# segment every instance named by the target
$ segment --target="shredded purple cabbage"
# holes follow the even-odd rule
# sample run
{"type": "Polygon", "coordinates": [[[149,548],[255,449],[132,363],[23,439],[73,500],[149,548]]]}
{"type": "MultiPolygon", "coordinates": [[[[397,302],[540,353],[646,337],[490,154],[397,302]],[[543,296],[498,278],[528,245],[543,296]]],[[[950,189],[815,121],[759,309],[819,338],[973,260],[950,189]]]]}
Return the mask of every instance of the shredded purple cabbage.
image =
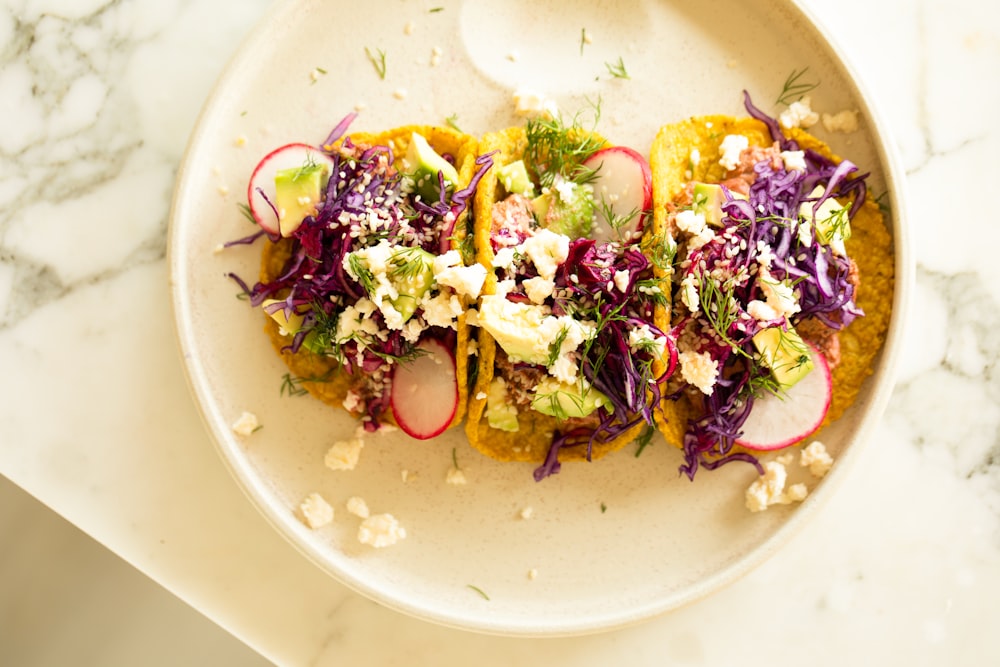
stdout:
{"type": "MultiPolygon", "coordinates": [[[[385,335],[359,345],[353,340],[338,346],[333,341],[338,319],[343,310],[367,295],[364,287],[343,267],[346,255],[384,239],[397,246],[423,248],[434,255],[449,250],[456,220],[467,208],[481,177],[493,165],[490,155],[478,156],[475,176],[467,187],[450,193],[442,184],[440,201],[429,204],[404,193],[403,175],[392,167],[393,155],[388,146],[357,147],[349,136],[336,146],[357,114],[349,114],[333,130],[320,148],[333,158],[331,176],[315,216],[307,216],[288,239],[291,254],[278,276],[269,282],[257,282],[251,287],[236,274],[230,274],[256,307],[268,299],[279,299],[279,303],[268,305],[268,313],[283,310],[286,316],[301,315],[304,322],[287,349],[297,353],[305,344],[318,353],[332,355],[342,361],[346,373],[370,375],[379,370],[387,371],[391,361],[412,354],[416,345],[396,330],[387,330],[380,310],[369,315],[385,335]],[[377,230],[372,228],[372,215],[378,218],[377,230]]],[[[388,409],[389,391],[366,394],[363,409],[370,426],[388,409]]],[[[259,232],[231,244],[251,244],[265,233],[259,232]]],[[[452,333],[435,329],[431,335],[447,339],[452,333]]],[[[273,243],[280,237],[269,237],[273,243]]]]}
{"type": "MultiPolygon", "coordinates": [[[[755,177],[746,200],[729,196],[723,207],[723,229],[708,243],[691,253],[686,273],[708,278],[714,267],[724,267],[728,276],[743,270],[752,275],[763,251],[771,254],[771,275],[776,279],[793,283],[801,310],[788,319],[794,325],[807,318],[815,318],[832,329],[839,330],[863,314],[856,304],[851,262],[817,240],[815,232],[805,239],[797,233],[799,211],[803,204],[818,205],[831,197],[853,198],[847,217],[852,218],[865,200],[867,174],[857,175],[857,166],[846,160],[836,163],[812,150],[805,151],[806,171],[776,169],[768,158],[754,165],[755,177]],[[810,197],[817,185],[825,188],[819,198],[810,197]]],[[[734,312],[723,342],[712,340],[703,348],[719,363],[719,378],[711,395],[704,397],[703,414],[689,422],[683,445],[685,461],[679,471],[693,479],[700,466],[711,470],[732,461],[745,461],[764,471],[755,456],[733,450],[755,400],[754,374],[770,372],[746,361],[756,353],[751,338],[764,327],[745,311],[749,301],[762,298],[754,280],[732,284],[731,295],[734,312]]],[[[755,107],[744,90],[744,103],[749,114],[765,124],[782,151],[800,150],[797,142],[785,136],[776,120],[755,107]]],[[[689,317],[674,327],[679,332],[691,322],[689,317]]]]}

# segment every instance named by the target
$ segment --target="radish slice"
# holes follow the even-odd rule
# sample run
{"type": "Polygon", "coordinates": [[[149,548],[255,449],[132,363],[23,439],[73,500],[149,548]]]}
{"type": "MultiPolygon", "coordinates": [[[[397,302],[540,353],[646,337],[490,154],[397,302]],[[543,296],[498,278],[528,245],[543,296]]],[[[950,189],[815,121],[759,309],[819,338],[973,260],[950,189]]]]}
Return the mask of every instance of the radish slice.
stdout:
{"type": "Polygon", "coordinates": [[[447,429],[456,414],[459,397],[455,361],[452,351],[439,341],[432,339],[421,341],[417,346],[423,353],[413,360],[398,366],[393,377],[390,400],[395,420],[403,431],[412,437],[423,440],[435,437],[447,429]]]}
{"type": "Polygon", "coordinates": [[[751,412],[744,425],[742,435],[735,441],[746,449],[765,451],[783,448],[794,444],[810,436],[820,427],[829,409],[832,395],[832,386],[830,370],[824,356],[810,343],[810,353],[814,366],[813,370],[779,396],[768,394],[754,400],[751,412]]]}
{"type": "Polygon", "coordinates": [[[272,234],[279,234],[279,220],[274,205],[276,195],[275,178],[279,171],[303,166],[312,163],[318,164],[327,163],[333,168],[334,162],[332,157],[317,147],[301,143],[292,143],[280,147],[267,154],[254,169],[249,182],[247,194],[249,208],[254,218],[261,228],[272,234]]]}
{"type": "Polygon", "coordinates": [[[596,224],[593,236],[597,241],[618,240],[628,240],[641,233],[644,213],[652,209],[652,180],[650,167],[646,159],[635,150],[621,145],[600,149],[583,162],[583,166],[596,170],[595,179],[592,183],[594,190],[594,197],[597,204],[596,224]],[[615,229],[605,213],[608,208],[613,218],[619,220],[636,213],[628,222],[615,229]]]}

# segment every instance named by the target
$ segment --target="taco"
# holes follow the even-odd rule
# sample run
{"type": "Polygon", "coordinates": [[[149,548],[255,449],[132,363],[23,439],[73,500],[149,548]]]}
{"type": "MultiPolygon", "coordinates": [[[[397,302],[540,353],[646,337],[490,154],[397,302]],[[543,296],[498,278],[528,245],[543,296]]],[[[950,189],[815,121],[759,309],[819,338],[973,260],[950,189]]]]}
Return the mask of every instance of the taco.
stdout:
{"type": "Polygon", "coordinates": [[[270,153],[257,167],[248,189],[251,211],[268,239],[263,251],[259,281],[249,291],[251,303],[264,311],[267,332],[298,386],[326,403],[346,409],[361,420],[366,430],[375,430],[384,424],[397,424],[412,437],[427,439],[462,421],[466,408],[469,337],[465,311],[477,297],[486,273],[466,251],[472,192],[489,163],[478,157],[476,139],[444,127],[408,126],[377,134],[355,133],[343,136],[350,117],[319,147],[293,143],[270,153]],[[420,395],[423,383],[436,399],[428,410],[398,391],[404,381],[409,395],[420,395]]]}
{"type": "Polygon", "coordinates": [[[478,261],[489,270],[477,311],[479,372],[469,405],[466,430],[471,445],[493,459],[540,463],[534,477],[539,480],[559,470],[561,461],[596,459],[655,429],[653,415],[661,397],[660,387],[675,365],[674,345],[667,333],[669,321],[669,254],[673,245],[647,215],[650,200],[648,162],[633,150],[611,146],[602,136],[555,117],[530,119],[526,125],[484,135],[479,148],[493,156],[495,168],[485,175],[475,195],[475,236],[478,261]]]}
{"type": "MultiPolygon", "coordinates": [[[[893,249],[882,213],[854,164],[833,154],[825,143],[798,128],[783,130],[775,120],[754,107],[748,95],[744,99],[750,117],[704,116],[661,127],[650,152],[654,184],[654,218],[676,235],[678,242],[672,327],[678,341],[679,367],[668,390],[674,400],[660,402],[659,426],[667,441],[683,449],[685,460],[681,470],[692,478],[699,467],[713,468],[736,459],[757,463],[755,452],[793,445],[841,415],[854,401],[886,337],[893,293],[893,249]],[[761,442],[747,435],[755,408],[779,405],[805,377],[829,368],[828,409],[799,430],[781,434],[782,413],[772,418],[769,433],[761,442]]],[[[782,409],[795,411],[797,403],[792,400],[782,409]]]]}

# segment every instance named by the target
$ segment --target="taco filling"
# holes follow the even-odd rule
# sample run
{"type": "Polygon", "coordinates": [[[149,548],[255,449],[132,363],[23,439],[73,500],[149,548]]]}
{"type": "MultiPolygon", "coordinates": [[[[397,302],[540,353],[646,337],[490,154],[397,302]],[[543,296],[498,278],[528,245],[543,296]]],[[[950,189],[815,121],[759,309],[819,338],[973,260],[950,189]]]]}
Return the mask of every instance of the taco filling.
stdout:
{"type": "Polygon", "coordinates": [[[483,137],[483,150],[496,149],[497,168],[477,193],[477,242],[480,263],[492,269],[479,304],[477,323],[480,328],[480,372],[475,397],[470,403],[467,432],[473,445],[493,458],[541,462],[534,475],[537,481],[560,470],[560,460],[589,460],[630,442],[644,430],[652,430],[663,383],[677,360],[672,339],[658,315],[668,312],[669,282],[662,279],[669,267],[671,244],[647,226],[645,206],[616,211],[601,169],[638,167],[640,189],[645,159],[632,152],[616,156],[601,137],[551,118],[530,120],[527,126],[483,137]]]}
{"type": "Polygon", "coordinates": [[[266,312],[269,334],[287,364],[309,391],[328,403],[342,406],[361,420],[366,430],[376,430],[382,423],[395,422],[413,437],[426,438],[461,420],[464,414],[467,335],[464,322],[467,304],[478,297],[486,272],[458,249],[466,231],[466,209],[480,177],[490,166],[488,158],[475,157],[476,142],[451,130],[428,127],[403,128],[382,134],[358,134],[342,137],[349,118],[321,146],[305,150],[300,143],[281,148],[264,159],[256,172],[267,172],[268,161],[299,148],[300,163],[271,170],[274,175],[252,179],[249,196],[258,223],[267,239],[259,281],[251,288],[241,281],[252,305],[266,312]],[[453,367],[441,370],[454,376],[454,412],[447,412],[444,424],[407,428],[393,399],[393,381],[400,369],[429,354],[453,367]]]}
{"type": "MultiPolygon", "coordinates": [[[[692,479],[700,466],[711,469],[734,460],[749,461],[764,471],[752,451],[776,449],[794,444],[840,413],[852,401],[884,338],[891,290],[891,250],[880,212],[867,193],[866,178],[851,161],[836,159],[821,142],[798,130],[785,135],[776,121],[754,107],[746,95],[745,104],[752,118],[702,117],[661,129],[654,147],[654,170],[664,188],[661,214],[678,241],[673,322],[679,354],[679,371],[671,381],[671,401],[664,403],[664,435],[683,449],[685,461],[680,470],[692,479]],[[784,440],[770,427],[762,443],[747,435],[754,406],[792,396],[798,384],[830,370],[832,377],[808,380],[828,393],[818,400],[816,423],[784,440]],[[867,292],[861,279],[873,281],[867,292]],[[841,337],[855,328],[847,343],[841,337]],[[851,326],[865,319],[864,327],[851,326]]],[[[797,404],[790,399],[782,409],[795,410],[797,404]]]]}

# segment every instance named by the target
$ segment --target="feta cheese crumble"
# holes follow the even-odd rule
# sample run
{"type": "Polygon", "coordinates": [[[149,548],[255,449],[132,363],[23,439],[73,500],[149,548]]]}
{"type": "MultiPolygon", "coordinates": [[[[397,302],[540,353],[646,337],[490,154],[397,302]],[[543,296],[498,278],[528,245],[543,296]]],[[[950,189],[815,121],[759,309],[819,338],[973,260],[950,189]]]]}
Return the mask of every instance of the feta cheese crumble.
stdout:
{"type": "Polygon", "coordinates": [[[349,513],[363,519],[370,517],[370,512],[366,502],[363,498],[356,496],[352,496],[346,503],[346,507],[349,513]]]}
{"type": "Polygon", "coordinates": [[[775,504],[788,504],[794,502],[800,502],[807,496],[808,492],[804,484],[793,484],[785,491],[787,479],[787,471],[784,465],[776,461],[771,461],[764,464],[765,473],[752,483],[746,492],[745,499],[746,507],[752,512],[760,512],[775,504]]]}
{"type": "Polygon", "coordinates": [[[312,529],[316,529],[327,525],[333,521],[334,515],[334,508],[321,496],[315,492],[308,495],[302,502],[299,509],[306,524],[312,529]]]}
{"type": "Polygon", "coordinates": [[[844,110],[834,114],[822,113],[822,124],[827,131],[832,132],[852,133],[858,130],[858,111],[850,110],[844,110]]]}
{"type": "Polygon", "coordinates": [[[554,118],[558,116],[558,107],[554,101],[535,91],[528,89],[519,89],[513,93],[513,99],[515,106],[515,114],[521,117],[529,118],[544,117],[554,118]]]}
{"type": "Polygon", "coordinates": [[[238,435],[245,437],[250,435],[256,431],[260,426],[257,416],[253,413],[244,411],[236,421],[231,426],[232,430],[238,435]]]}
{"type": "Polygon", "coordinates": [[[519,246],[519,250],[531,260],[541,277],[548,279],[553,279],[560,265],[564,263],[568,257],[570,240],[567,236],[543,228],[529,237],[519,246]]]}
{"type": "Polygon", "coordinates": [[[353,470],[359,461],[360,453],[364,445],[363,439],[355,438],[350,440],[336,442],[328,451],[325,456],[324,461],[325,465],[332,470],[353,470]]]}
{"type": "Polygon", "coordinates": [[[805,152],[800,150],[801,151],[783,151],[779,154],[782,160],[786,171],[805,171],[807,167],[805,160],[805,152]]]}
{"type": "Polygon", "coordinates": [[[833,460],[826,449],[823,443],[819,441],[814,441],[800,451],[800,465],[809,469],[810,473],[816,477],[821,478],[827,474],[832,466],[833,460]]]}
{"type": "Polygon", "coordinates": [[[709,395],[713,394],[718,372],[718,362],[707,352],[684,351],[680,353],[678,357],[682,378],[688,383],[698,388],[702,393],[709,395]]]}
{"type": "Polygon", "coordinates": [[[727,135],[723,140],[720,146],[721,157],[718,163],[728,170],[733,170],[739,165],[740,155],[743,151],[749,147],[749,140],[746,136],[740,135],[727,135]]]}
{"type": "Polygon", "coordinates": [[[457,486],[467,484],[467,478],[462,470],[453,466],[448,470],[445,480],[447,484],[457,486]]]}
{"type": "Polygon", "coordinates": [[[781,126],[786,129],[789,129],[797,127],[808,128],[817,123],[820,119],[819,114],[812,110],[811,105],[811,97],[805,96],[801,100],[791,103],[788,108],[779,115],[778,120],[781,126]]]}
{"type": "Polygon", "coordinates": [[[363,520],[358,530],[357,538],[359,542],[377,548],[381,548],[394,545],[400,540],[406,538],[406,530],[394,516],[386,513],[369,516],[363,520]]]}

